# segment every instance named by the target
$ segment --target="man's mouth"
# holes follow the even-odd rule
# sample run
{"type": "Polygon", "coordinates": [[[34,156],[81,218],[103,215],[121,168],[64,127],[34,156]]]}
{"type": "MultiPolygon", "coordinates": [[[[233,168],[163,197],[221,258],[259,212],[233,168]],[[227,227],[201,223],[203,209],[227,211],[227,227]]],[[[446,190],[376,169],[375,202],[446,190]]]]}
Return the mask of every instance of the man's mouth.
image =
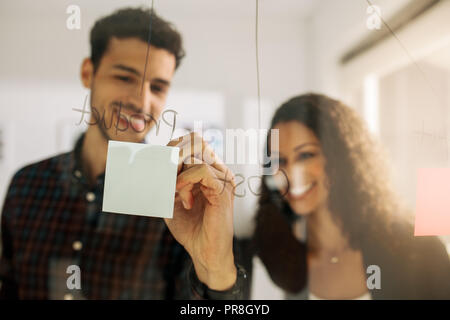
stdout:
{"type": "Polygon", "coordinates": [[[289,191],[290,196],[296,199],[301,199],[308,194],[309,190],[310,192],[316,184],[315,182],[299,187],[291,188],[289,191]]]}
{"type": "Polygon", "coordinates": [[[131,116],[130,122],[129,122],[133,129],[134,129],[138,132],[142,132],[144,130],[145,126],[145,121],[143,116],[133,116],[132,118],[131,116]]]}
{"type": "MultiPolygon", "coordinates": [[[[119,121],[121,125],[121,127],[126,128],[128,127],[137,132],[142,132],[144,129],[146,124],[144,116],[141,114],[133,113],[135,114],[129,114],[121,110],[120,113],[120,117],[119,121]]],[[[114,114],[118,117],[119,117],[119,113],[118,108],[114,108],[114,114]]]]}

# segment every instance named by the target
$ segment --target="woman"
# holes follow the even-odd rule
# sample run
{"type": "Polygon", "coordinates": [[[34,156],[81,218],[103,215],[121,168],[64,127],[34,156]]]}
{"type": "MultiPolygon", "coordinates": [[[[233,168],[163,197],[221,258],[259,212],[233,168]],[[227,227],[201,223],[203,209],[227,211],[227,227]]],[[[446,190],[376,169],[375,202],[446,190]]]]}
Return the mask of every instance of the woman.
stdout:
{"type": "Polygon", "coordinates": [[[389,186],[381,152],[354,111],[340,102],[319,94],[307,94],[293,98],[285,103],[275,112],[270,128],[279,130],[279,146],[272,146],[270,157],[279,161],[279,169],[263,181],[253,241],[257,254],[266,267],[273,281],[287,292],[287,298],[305,299],[450,299],[450,261],[444,245],[437,237],[414,237],[412,224],[407,221],[402,207],[389,186]]]}

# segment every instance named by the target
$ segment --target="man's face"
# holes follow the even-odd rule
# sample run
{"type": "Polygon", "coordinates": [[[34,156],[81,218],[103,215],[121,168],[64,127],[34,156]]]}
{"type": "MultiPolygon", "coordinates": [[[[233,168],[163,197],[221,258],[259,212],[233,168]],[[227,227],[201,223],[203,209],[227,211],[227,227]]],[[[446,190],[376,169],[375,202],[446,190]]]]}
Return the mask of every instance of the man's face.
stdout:
{"type": "Polygon", "coordinates": [[[148,44],[136,38],[128,38],[124,39],[112,38],[106,51],[102,57],[95,74],[93,74],[93,65],[89,58],[84,61],[82,67],[82,79],[85,86],[91,89],[91,114],[90,121],[107,139],[134,142],[141,142],[160,116],[166,100],[170,83],[174,73],[176,63],[174,55],[168,51],[150,45],[147,59],[148,44]]]}

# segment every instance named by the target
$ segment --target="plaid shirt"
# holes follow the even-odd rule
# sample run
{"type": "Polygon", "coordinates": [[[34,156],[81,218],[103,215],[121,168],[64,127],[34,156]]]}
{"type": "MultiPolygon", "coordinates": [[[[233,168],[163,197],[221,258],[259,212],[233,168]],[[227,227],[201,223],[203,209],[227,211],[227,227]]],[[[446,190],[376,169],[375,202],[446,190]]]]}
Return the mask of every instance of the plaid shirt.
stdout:
{"type": "Polygon", "coordinates": [[[162,219],[102,212],[104,173],[97,177],[95,186],[90,186],[82,171],[80,157],[84,134],[76,141],[75,150],[26,166],[15,173],[6,196],[2,214],[2,258],[0,262],[0,278],[2,282],[0,297],[26,299],[182,299],[201,298],[194,289],[194,285],[189,281],[188,271],[192,263],[186,251],[173,237],[162,219]],[[72,264],[79,267],[81,288],[74,288],[69,285],[75,283],[72,264]]]}

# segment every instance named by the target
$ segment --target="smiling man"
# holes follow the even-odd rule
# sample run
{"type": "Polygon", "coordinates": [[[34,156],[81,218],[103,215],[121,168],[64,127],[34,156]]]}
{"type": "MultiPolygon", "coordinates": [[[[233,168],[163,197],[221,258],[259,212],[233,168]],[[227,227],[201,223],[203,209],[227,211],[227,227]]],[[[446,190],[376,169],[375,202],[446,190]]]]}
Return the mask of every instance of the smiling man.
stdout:
{"type": "MultiPolygon", "coordinates": [[[[91,115],[87,131],[80,136],[72,151],[24,167],[15,174],[9,187],[2,213],[2,257],[0,265],[1,286],[0,297],[5,298],[35,299],[143,299],[201,298],[234,299],[243,297],[246,280],[245,270],[235,263],[236,253],[233,238],[233,175],[222,162],[188,164],[185,160],[200,157],[193,153],[180,153],[173,220],[101,212],[108,140],[141,142],[160,116],[164,106],[174,73],[184,55],[180,35],[171,25],[150,11],[139,9],[122,9],[96,22],[91,32],[91,57],[84,60],[81,67],[82,84],[91,91],[91,115]],[[67,270],[73,270],[73,266],[79,267],[81,279],[78,286],[69,285],[67,270]],[[223,188],[222,181],[227,181],[227,187],[223,188]]],[[[211,159],[216,157],[204,141],[193,135],[169,142],[169,146],[182,146],[188,143],[211,159]]]]}

